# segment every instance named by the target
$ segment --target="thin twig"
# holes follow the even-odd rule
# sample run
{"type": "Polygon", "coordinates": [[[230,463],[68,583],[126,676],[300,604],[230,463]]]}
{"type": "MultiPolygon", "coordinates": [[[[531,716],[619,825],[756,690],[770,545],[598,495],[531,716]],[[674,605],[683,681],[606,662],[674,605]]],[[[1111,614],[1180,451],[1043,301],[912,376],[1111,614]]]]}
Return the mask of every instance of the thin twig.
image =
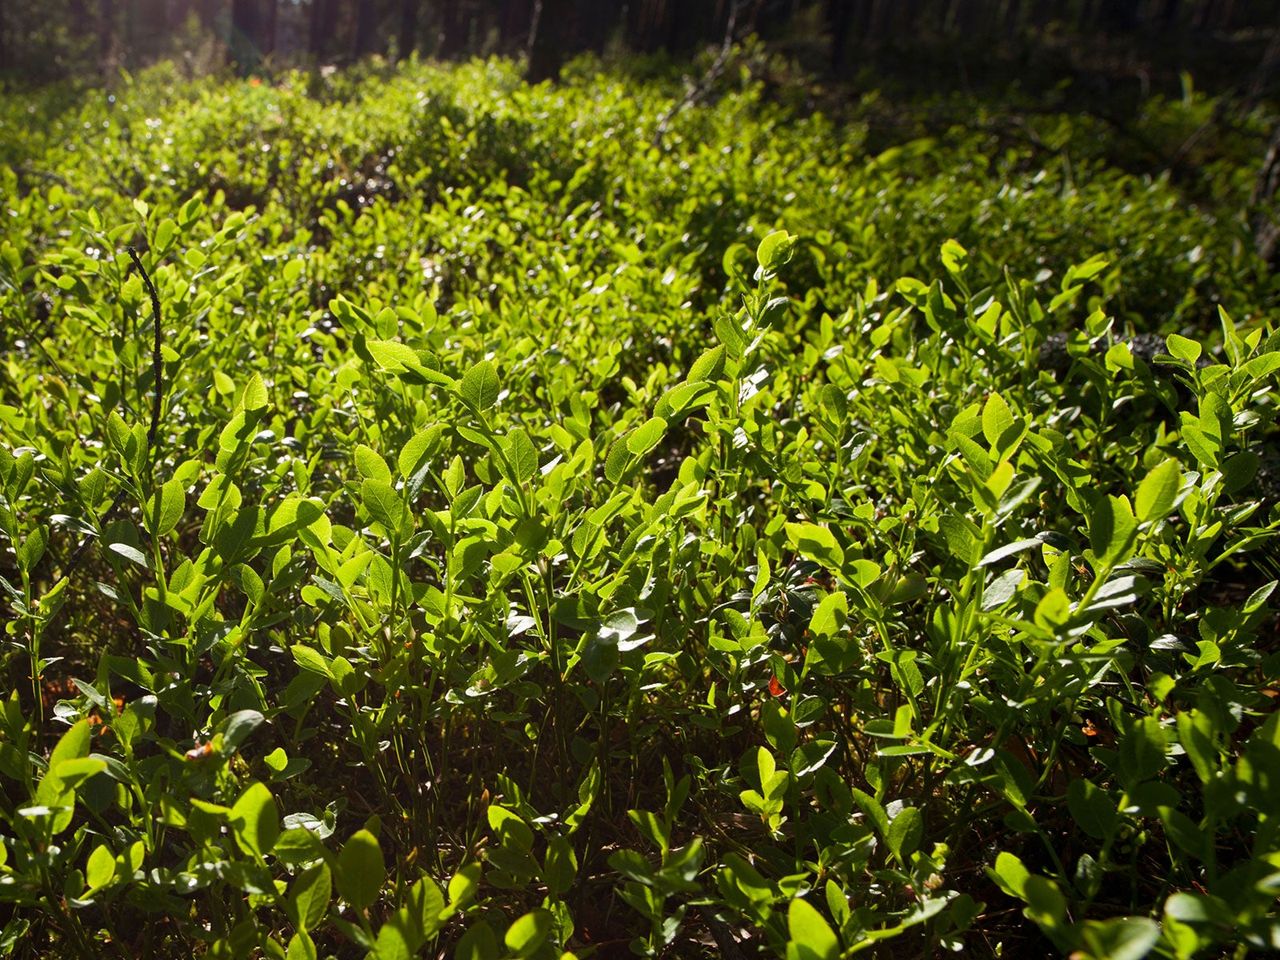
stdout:
{"type": "Polygon", "coordinates": [[[152,361],[153,365],[154,395],[151,421],[147,436],[149,449],[154,464],[156,452],[156,438],[162,412],[163,389],[162,336],[162,317],[159,296],[152,280],[141,260],[136,248],[129,246],[128,252],[133,262],[139,271],[150,296],[153,312],[154,335],[152,361]]]}

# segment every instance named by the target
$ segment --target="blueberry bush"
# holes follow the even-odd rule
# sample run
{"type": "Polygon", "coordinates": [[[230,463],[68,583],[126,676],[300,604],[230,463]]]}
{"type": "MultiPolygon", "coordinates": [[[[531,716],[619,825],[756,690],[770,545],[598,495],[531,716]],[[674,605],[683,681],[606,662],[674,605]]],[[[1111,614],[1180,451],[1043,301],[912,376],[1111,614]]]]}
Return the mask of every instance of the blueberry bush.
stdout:
{"type": "MultiPolygon", "coordinates": [[[[525,86],[515,65],[497,61],[192,81],[163,66],[88,94],[54,90],[0,100],[0,587],[4,603],[0,740],[0,955],[85,957],[462,958],[946,955],[1192,958],[1280,948],[1280,657],[1273,592],[1280,577],[1276,287],[1227,202],[1248,187],[1237,166],[1212,167],[1217,193],[1189,203],[1183,184],[1113,164],[1070,112],[1034,117],[1035,137],[1012,144],[981,123],[873,149],[860,118],[799,112],[733,70],[702,103],[667,85],[573,66],[559,85],[525,86]]],[[[1186,105],[1152,104],[1151,126],[1178,121],[1186,105]]]]}

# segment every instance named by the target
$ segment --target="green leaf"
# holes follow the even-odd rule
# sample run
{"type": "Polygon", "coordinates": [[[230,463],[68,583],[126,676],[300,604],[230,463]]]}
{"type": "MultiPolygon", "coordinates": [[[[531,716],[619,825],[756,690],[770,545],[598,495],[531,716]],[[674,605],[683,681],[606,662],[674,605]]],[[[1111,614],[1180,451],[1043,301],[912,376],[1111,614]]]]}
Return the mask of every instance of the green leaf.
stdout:
{"type": "Polygon", "coordinates": [[[470,926],[459,940],[454,950],[453,960],[499,960],[502,954],[496,935],[491,926],[485,920],[478,920],[470,926]]]}
{"type": "Polygon", "coordinates": [[[526,430],[518,427],[512,430],[506,438],[505,453],[515,474],[511,479],[518,484],[525,483],[537,473],[539,462],[538,452],[526,430]]]}
{"type": "Polygon", "coordinates": [[[1254,379],[1263,379],[1280,370],[1280,351],[1275,351],[1256,356],[1244,364],[1241,369],[1246,375],[1254,379]]]}
{"type": "Polygon", "coordinates": [[[532,831],[519,815],[510,809],[496,803],[489,806],[487,812],[487,819],[491,828],[497,835],[502,845],[512,847],[526,853],[531,850],[534,837],[532,831]]]}
{"type": "Polygon", "coordinates": [[[324,655],[312,648],[302,644],[293,644],[290,648],[291,653],[300,668],[327,678],[331,677],[328,662],[324,655]]]}
{"type": "Polygon", "coordinates": [[[1167,736],[1159,720],[1149,715],[1136,720],[1119,743],[1120,762],[1118,772],[1126,783],[1134,784],[1154,776],[1165,768],[1167,736]]]}
{"type": "Polygon", "coordinates": [[[57,777],[65,787],[74,790],[87,780],[107,769],[107,762],[97,757],[83,757],[70,759],[61,761],[52,768],[57,777]]]}
{"type": "Polygon", "coordinates": [[[444,429],[442,424],[437,423],[418,431],[401,449],[398,455],[397,465],[401,476],[407,480],[416,474],[426,457],[433,452],[439,441],[444,429]]]}
{"type": "Polygon", "coordinates": [[[1045,594],[1038,603],[1033,614],[1033,620],[1036,625],[1048,631],[1056,633],[1057,629],[1068,621],[1071,615],[1071,608],[1070,599],[1062,589],[1055,587],[1045,594]]]}
{"type": "Polygon", "coordinates": [[[626,474],[632,460],[627,446],[628,434],[624,434],[613,443],[606,458],[605,465],[605,479],[612,484],[619,484],[626,474]]]}
{"type": "Polygon", "coordinates": [[[575,852],[567,840],[558,834],[552,834],[548,839],[547,847],[542,874],[542,878],[547,887],[548,895],[552,897],[560,897],[571,887],[577,871],[577,860],[575,852]]]}
{"type": "Polygon", "coordinates": [[[1166,837],[1184,852],[1202,861],[1206,859],[1206,842],[1212,835],[1206,832],[1202,827],[1180,811],[1173,807],[1165,805],[1160,805],[1155,809],[1163,824],[1166,837]]]}
{"type": "Polygon", "coordinates": [[[837,748],[837,742],[833,740],[814,740],[805,743],[791,753],[790,764],[793,775],[798,778],[805,777],[816,772],[824,767],[837,748]]]}
{"type": "Polygon", "coordinates": [[[1064,281],[1064,287],[1079,283],[1083,283],[1095,277],[1109,266],[1109,262],[1102,254],[1096,254],[1087,260],[1069,268],[1067,277],[1064,281]]]}
{"type": "Polygon", "coordinates": [[[504,937],[505,945],[516,957],[527,957],[533,954],[547,939],[554,927],[554,917],[548,910],[538,909],[525,914],[512,923],[504,937]]]}
{"type": "Polygon", "coordinates": [[[634,457],[642,457],[655,447],[665,434],[667,427],[667,421],[661,417],[653,417],[636,429],[628,438],[626,442],[627,449],[634,457]]]}
{"type": "Polygon", "coordinates": [[[1092,549],[1100,564],[1105,567],[1120,563],[1130,555],[1136,538],[1138,524],[1127,498],[1123,496],[1105,496],[1098,499],[1089,513],[1089,531],[1092,549]]]}
{"type": "Polygon", "coordinates": [[[1018,899],[1024,899],[1026,884],[1030,874],[1018,857],[1007,852],[1001,852],[997,857],[994,868],[988,868],[987,873],[1001,888],[1005,893],[1018,899]]]}
{"type": "Polygon", "coordinates": [[[788,539],[796,550],[807,558],[824,565],[833,570],[838,570],[844,564],[844,552],[829,529],[813,522],[786,523],[786,532],[788,539]]]}
{"type": "Polygon", "coordinates": [[[145,569],[149,569],[150,565],[146,556],[142,551],[133,545],[121,542],[107,543],[107,549],[121,557],[145,569]]]}
{"type": "Polygon", "coordinates": [[[404,528],[408,520],[406,509],[398,494],[386,480],[369,478],[361,484],[361,502],[372,518],[384,526],[392,536],[397,536],[404,532],[404,528]]]}
{"type": "Polygon", "coordinates": [[[965,248],[954,239],[948,239],[942,244],[940,257],[945,269],[952,275],[962,274],[967,267],[968,254],[965,248]]]}
{"type": "Polygon", "coordinates": [[[1184,892],[1178,892],[1171,895],[1164,904],[1164,912],[1166,916],[1188,924],[1213,924],[1225,927],[1233,926],[1236,918],[1234,910],[1221,898],[1213,895],[1184,892]]]}
{"type": "Polygon", "coordinates": [[[459,392],[464,401],[477,411],[487,410],[497,402],[500,386],[497,370],[492,361],[482,360],[470,367],[464,375],[459,387],[459,392]]]}
{"type": "Polygon", "coordinates": [[[1076,928],[1082,949],[1072,954],[1082,960],[1140,960],[1148,955],[1160,938],[1160,927],[1148,917],[1120,917],[1101,921],[1095,920],[1086,921],[1076,928]]]}
{"type": "Polygon", "coordinates": [[[375,340],[366,340],[365,345],[370,355],[379,367],[390,372],[396,373],[417,369],[421,365],[416,351],[402,342],[391,340],[375,340]]]}
{"type": "Polygon", "coordinates": [[[346,842],[339,856],[337,882],[339,893],[346,902],[358,910],[365,910],[376,901],[386,873],[382,852],[376,838],[369,831],[361,829],[346,842]]]}
{"type": "Polygon", "coordinates": [[[441,915],[445,909],[444,898],[439,888],[430,877],[423,876],[410,888],[403,903],[395,916],[406,930],[412,953],[416,953],[427,939],[436,935],[443,927],[445,922],[441,915]]]}
{"type": "Polygon", "coordinates": [[[1033,548],[1043,547],[1044,541],[1034,538],[1030,538],[1017,541],[994,549],[982,557],[977,565],[979,569],[996,563],[1009,557],[1033,548]]]}
{"type": "Polygon", "coordinates": [[[304,930],[298,930],[291,938],[288,944],[284,960],[317,960],[318,954],[314,943],[308,933],[304,930]]]}
{"type": "Polygon", "coordinates": [[[725,350],[724,344],[720,344],[703,352],[693,363],[686,378],[687,382],[707,381],[718,380],[724,368],[725,350]]]}
{"type": "Polygon", "coordinates": [[[1184,423],[1180,431],[1181,437],[1184,444],[1200,464],[1215,469],[1219,466],[1219,453],[1222,447],[1221,441],[1216,437],[1208,433],[1197,423],[1184,423]]]}
{"type": "Polygon", "coordinates": [[[55,770],[59,764],[67,760],[82,758],[88,755],[91,739],[91,727],[88,720],[80,720],[65,732],[53,749],[49,759],[49,770],[55,770]]]}
{"type": "Polygon", "coordinates": [[[988,398],[983,408],[981,417],[983,434],[991,448],[995,449],[1001,437],[1014,423],[1014,419],[1009,407],[1000,394],[993,392],[988,398]]]}
{"type": "Polygon", "coordinates": [[[455,455],[444,472],[442,477],[446,492],[451,500],[456,499],[462,490],[466,480],[465,467],[460,455],[455,455]]]}
{"type": "Polygon", "coordinates": [[[836,591],[826,595],[815,608],[809,624],[811,634],[818,637],[833,636],[843,629],[848,619],[848,601],[844,592],[836,591]]]}
{"type": "Polygon", "coordinates": [[[1202,352],[1202,345],[1196,341],[1177,334],[1170,334],[1166,339],[1167,348],[1170,355],[1192,365],[1196,364],[1202,352]]]}
{"type": "Polygon", "coordinates": [[[652,812],[640,810],[628,810],[628,816],[639,832],[665,853],[669,848],[669,839],[665,824],[662,819],[652,812]]]}
{"type": "MultiPolygon", "coordinates": [[[[396,340],[367,340],[362,333],[355,337],[353,345],[356,352],[365,359],[373,362],[380,368],[398,376],[407,383],[418,385],[433,384],[452,388],[456,388],[456,381],[439,369],[439,361],[429,353],[417,351],[396,340]]],[[[397,321],[394,314],[384,310],[378,319],[379,324],[388,323],[384,333],[393,333],[397,321]]]]}
{"type": "Polygon", "coordinates": [[[250,412],[263,409],[268,406],[268,393],[263,380],[260,374],[255,373],[250,379],[242,392],[240,404],[244,411],[250,412]]]}
{"type": "Polygon", "coordinates": [[[172,478],[161,486],[153,498],[151,515],[154,520],[153,536],[160,537],[166,536],[175,529],[181,518],[185,507],[185,487],[182,481],[176,478],[172,478]]]}
{"type": "Polygon", "coordinates": [[[332,892],[332,881],[330,868],[326,863],[320,862],[304,870],[294,881],[289,893],[289,900],[296,923],[305,930],[314,929],[322,922],[328,910],[332,892]]]}
{"type": "Polygon", "coordinates": [[[98,889],[106,885],[114,878],[116,870],[116,860],[109,847],[104,844],[99,844],[90,855],[85,871],[87,889],[91,891],[98,889]]]}
{"type": "Polygon", "coordinates": [[[1213,737],[1213,722],[1209,714],[1196,709],[1176,714],[1176,723],[1179,742],[1201,781],[1206,783],[1213,778],[1218,766],[1219,756],[1213,737]]]}
{"type": "Polygon", "coordinates": [[[74,813],[75,793],[73,786],[64,781],[58,771],[65,769],[74,776],[83,771],[76,763],[87,758],[91,737],[90,722],[82,719],[75,724],[61,737],[51,753],[48,767],[35,792],[33,806],[46,808],[53,813],[47,827],[52,835],[58,835],[71,825],[74,813]]]}
{"type": "Polygon", "coordinates": [[[820,404],[824,412],[836,426],[839,430],[848,416],[848,398],[845,391],[830,383],[826,383],[820,393],[820,404]]]}
{"type": "Polygon", "coordinates": [[[255,780],[241,795],[231,809],[230,819],[236,841],[245,852],[261,857],[270,852],[280,832],[280,817],[275,801],[267,787],[255,780]]]}
{"type": "Polygon", "coordinates": [[[788,930],[790,942],[798,948],[800,957],[806,960],[837,960],[840,955],[840,946],[838,938],[823,915],[805,900],[797,898],[791,901],[787,914],[788,930]]]}
{"type": "Polygon", "coordinates": [[[1087,779],[1076,779],[1071,782],[1067,791],[1067,800],[1068,808],[1077,825],[1088,835],[1097,839],[1104,840],[1110,837],[1116,828],[1118,820],[1116,805],[1109,795],[1087,779]]]}
{"type": "Polygon", "coordinates": [[[1060,926],[1066,916],[1066,900],[1055,882],[1039,875],[1032,874],[1027,877],[1023,893],[1023,897],[1027,903],[1026,915],[1045,930],[1051,931],[1060,926]]]}
{"type": "Polygon", "coordinates": [[[295,866],[311,862],[325,855],[325,850],[316,832],[305,827],[293,827],[284,830],[278,838],[272,852],[276,860],[295,866]]]}
{"type": "Polygon", "coordinates": [[[414,951],[409,941],[407,931],[394,915],[379,930],[374,946],[364,960],[412,960],[414,951]]]}
{"type": "Polygon", "coordinates": [[[466,906],[474,897],[478,891],[481,877],[481,866],[477,863],[473,863],[460,868],[451,878],[448,885],[448,899],[452,909],[460,909],[466,906]]]}
{"type": "Polygon", "coordinates": [[[766,272],[774,272],[789,261],[793,254],[797,238],[790,235],[784,230],[778,230],[767,235],[761,242],[757,250],[757,261],[762,269],[766,272]]]}
{"type": "Polygon", "coordinates": [[[225,722],[223,733],[224,750],[228,753],[234,752],[265,720],[263,714],[256,710],[247,709],[237,711],[229,716],[225,722]]]}
{"type": "Polygon", "coordinates": [[[1181,471],[1179,463],[1170,457],[1148,472],[1138,488],[1135,499],[1136,514],[1139,521],[1146,523],[1162,520],[1171,511],[1181,483],[1181,471]]]}
{"type": "Polygon", "coordinates": [[[392,478],[390,469],[383,457],[367,445],[359,444],[354,451],[354,460],[358,471],[363,478],[375,479],[390,485],[392,478]]]}
{"type": "Polygon", "coordinates": [[[714,385],[703,380],[691,382],[682,382],[664,393],[655,406],[654,413],[669,420],[687,412],[697,405],[704,404],[715,389],[714,385]]]}
{"type": "Polygon", "coordinates": [[[422,945],[443,927],[442,912],[444,908],[444,901],[439,889],[432,880],[423,876],[409,889],[404,903],[380,929],[377,940],[368,960],[408,960],[417,955],[422,945]]]}
{"type": "Polygon", "coordinates": [[[855,787],[851,791],[855,802],[866,817],[875,827],[877,832],[883,837],[887,835],[890,823],[884,807],[871,795],[855,787]]]}
{"type": "Polygon", "coordinates": [[[904,861],[917,847],[923,835],[923,820],[920,810],[914,807],[905,807],[890,821],[886,837],[886,842],[890,850],[899,861],[904,861]]]}

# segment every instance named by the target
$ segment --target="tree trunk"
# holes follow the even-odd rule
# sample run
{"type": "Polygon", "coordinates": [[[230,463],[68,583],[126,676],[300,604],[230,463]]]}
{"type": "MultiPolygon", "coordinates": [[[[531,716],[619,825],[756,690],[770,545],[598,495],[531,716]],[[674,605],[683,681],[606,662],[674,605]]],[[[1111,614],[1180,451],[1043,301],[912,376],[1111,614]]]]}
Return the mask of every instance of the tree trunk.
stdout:
{"type": "Polygon", "coordinates": [[[687,54],[696,44],[696,28],[692,22],[688,3],[677,5],[672,5],[668,13],[665,47],[668,53],[687,54]]]}
{"type": "MultiPolygon", "coordinates": [[[[72,36],[83,37],[90,32],[92,21],[86,0],[71,0],[68,11],[68,25],[72,36]]],[[[4,11],[6,4],[5,0],[0,0],[0,38],[2,38],[4,30],[4,11]]],[[[4,62],[3,50],[0,50],[0,63],[4,62]]]]}
{"type": "Polygon", "coordinates": [[[1004,35],[1015,38],[1021,30],[1023,9],[1022,0],[1006,0],[1003,16],[1004,35]]]}
{"type": "Polygon", "coordinates": [[[603,55],[623,10],[624,5],[600,2],[586,3],[582,11],[582,39],[584,49],[594,50],[598,54],[603,55]]]}
{"type": "Polygon", "coordinates": [[[852,7],[850,15],[851,23],[851,31],[854,37],[860,40],[866,40],[869,35],[871,16],[871,0],[833,0],[838,5],[843,4],[852,7]]]}
{"type": "Polygon", "coordinates": [[[98,9],[98,52],[100,69],[105,73],[110,72],[113,66],[113,60],[115,41],[115,0],[99,0],[98,9]]]}
{"type": "Polygon", "coordinates": [[[1095,0],[1084,0],[1079,7],[1076,28],[1079,33],[1086,34],[1098,29],[1099,11],[1098,6],[1095,0]]]}
{"type": "Polygon", "coordinates": [[[827,0],[826,9],[826,21],[830,38],[829,68],[832,75],[839,75],[843,70],[845,65],[854,9],[851,0],[827,0]]]}
{"type": "Polygon", "coordinates": [[[1139,20],[1139,5],[1138,0],[1110,0],[1105,9],[1105,20],[1108,26],[1120,32],[1132,32],[1137,28],[1139,20]]]}
{"type": "Polygon", "coordinates": [[[217,33],[219,16],[222,12],[222,5],[220,0],[197,0],[195,10],[203,29],[211,33],[217,33]]]}
{"type": "Polygon", "coordinates": [[[257,67],[260,61],[261,21],[257,0],[232,0],[229,45],[229,52],[232,61],[243,76],[257,67]]]}
{"type": "Polygon", "coordinates": [[[558,79],[560,71],[567,54],[575,20],[575,0],[538,0],[535,4],[535,20],[530,39],[526,79],[531,83],[558,79]]]}
{"type": "Polygon", "coordinates": [[[354,42],[353,55],[357,59],[374,51],[377,40],[377,13],[374,0],[358,0],[356,10],[356,25],[354,42]]]}
{"type": "Polygon", "coordinates": [[[895,16],[891,23],[892,37],[917,36],[924,32],[923,26],[932,14],[932,4],[925,0],[900,0],[896,5],[895,16]]]}
{"type": "Polygon", "coordinates": [[[275,52],[277,42],[278,26],[278,0],[265,0],[266,6],[265,20],[263,24],[261,50],[265,56],[275,52]]]}
{"type": "Polygon", "coordinates": [[[401,11],[400,26],[397,43],[397,58],[402,60],[410,57],[417,50],[419,0],[401,0],[401,11]]]}
{"type": "Polygon", "coordinates": [[[333,35],[336,17],[336,0],[312,0],[309,28],[309,53],[318,62],[324,58],[329,47],[329,40],[333,35]]]}
{"type": "MultiPolygon", "coordinates": [[[[190,0],[170,0],[165,6],[165,15],[164,22],[167,29],[174,32],[184,30],[190,10],[190,0]]],[[[79,5],[83,7],[83,0],[79,0],[79,5]]]]}
{"type": "Polygon", "coordinates": [[[870,0],[870,8],[867,32],[867,37],[874,42],[880,39],[883,33],[883,29],[886,12],[886,5],[885,0],[870,0]]]}
{"type": "Polygon", "coordinates": [[[628,35],[628,44],[631,49],[639,52],[650,53],[660,49],[665,38],[666,0],[634,0],[629,12],[628,35]]]}
{"type": "Polygon", "coordinates": [[[1280,241],[1280,214],[1276,202],[1280,189],[1280,124],[1278,124],[1271,138],[1251,199],[1250,206],[1256,212],[1252,222],[1256,248],[1261,260],[1272,265],[1276,258],[1277,246],[1280,241]]]}
{"type": "Polygon", "coordinates": [[[1215,9],[1218,5],[1215,0],[1200,0],[1195,17],[1195,24],[1196,28],[1202,30],[1211,28],[1213,25],[1214,13],[1215,9]]]}
{"type": "Polygon", "coordinates": [[[952,34],[958,35],[963,39],[972,39],[979,27],[978,20],[979,12],[969,0],[954,0],[949,16],[949,29],[952,34]]]}
{"type": "Polygon", "coordinates": [[[445,0],[442,6],[443,12],[440,40],[439,55],[446,59],[456,57],[464,51],[467,35],[466,24],[461,7],[461,0],[445,0]]]}
{"type": "Polygon", "coordinates": [[[506,0],[502,8],[499,32],[499,42],[502,50],[507,53],[526,52],[528,48],[532,22],[533,8],[531,0],[506,0]]]}

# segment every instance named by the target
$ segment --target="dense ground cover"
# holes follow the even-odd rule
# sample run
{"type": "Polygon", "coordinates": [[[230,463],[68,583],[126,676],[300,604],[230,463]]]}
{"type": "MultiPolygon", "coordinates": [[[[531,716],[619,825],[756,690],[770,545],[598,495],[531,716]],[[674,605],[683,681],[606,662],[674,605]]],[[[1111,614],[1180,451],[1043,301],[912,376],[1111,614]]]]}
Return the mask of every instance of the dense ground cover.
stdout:
{"type": "MultiPolygon", "coordinates": [[[[3,666],[11,692],[0,714],[0,949],[21,956],[527,957],[638,954],[831,958],[856,952],[1191,957],[1280,945],[1280,723],[1275,715],[1277,551],[1275,283],[1253,255],[1240,209],[1252,176],[1229,147],[1198,159],[1194,184],[1123,167],[1124,140],[1086,117],[1044,112],[1011,124],[952,98],[919,114],[957,118],[937,135],[884,144],[873,99],[838,123],[782,105],[736,74],[701,104],[662,84],[572,70],[561,86],[526,87],[511,64],[190,83],[162,68],[105,93],[48,93],[0,101],[0,583],[7,604],[3,666]]],[[[1191,96],[1153,103],[1133,124],[1145,143],[1183,142],[1213,106],[1191,96]]]]}

